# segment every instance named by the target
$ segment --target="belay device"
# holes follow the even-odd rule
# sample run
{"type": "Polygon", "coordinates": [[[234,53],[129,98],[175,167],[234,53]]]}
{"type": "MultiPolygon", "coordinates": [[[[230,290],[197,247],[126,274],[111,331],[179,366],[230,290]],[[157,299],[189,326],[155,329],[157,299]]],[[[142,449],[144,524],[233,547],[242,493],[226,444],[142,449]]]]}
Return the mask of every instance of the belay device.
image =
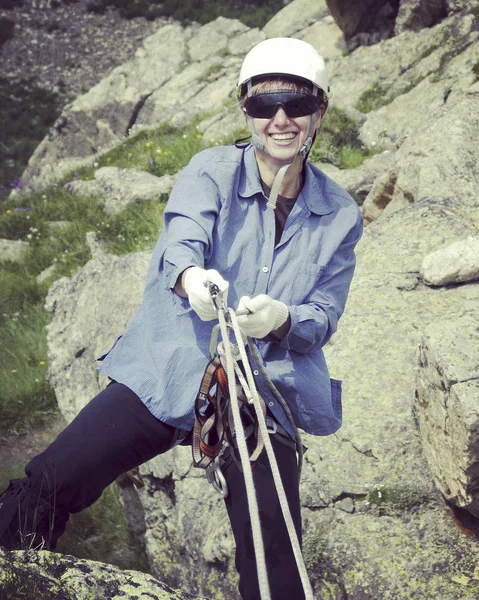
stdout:
{"type": "Polygon", "coordinates": [[[228,493],[226,481],[221,471],[227,449],[236,461],[236,446],[239,454],[239,465],[244,475],[252,530],[261,600],[271,600],[257,500],[252,473],[252,467],[264,448],[267,453],[272,473],[304,591],[306,600],[314,600],[311,585],[308,578],[298,539],[269,435],[265,403],[258,393],[246,349],[247,345],[256,367],[262,374],[270,390],[281,405],[293,427],[297,437],[298,468],[300,477],[302,462],[302,448],[300,437],[288,406],[264,370],[260,356],[251,338],[246,338],[239,327],[236,313],[223,302],[218,286],[210,282],[205,282],[216,310],[219,323],[214,327],[210,347],[211,360],[206,370],[196,399],[192,449],[194,466],[206,469],[208,480],[224,498],[228,493]],[[250,457],[246,442],[252,427],[256,445],[250,457]],[[245,412],[253,417],[245,432],[242,416],[245,412]],[[235,342],[230,341],[230,331],[234,334],[235,342]],[[219,332],[222,340],[218,343],[219,332]]]}

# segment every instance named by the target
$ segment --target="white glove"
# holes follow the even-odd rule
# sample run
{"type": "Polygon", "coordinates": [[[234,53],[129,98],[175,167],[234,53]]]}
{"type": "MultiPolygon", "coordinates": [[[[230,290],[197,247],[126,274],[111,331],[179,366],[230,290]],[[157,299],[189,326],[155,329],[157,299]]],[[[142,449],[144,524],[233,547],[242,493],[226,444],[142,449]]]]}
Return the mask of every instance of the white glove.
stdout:
{"type": "Polygon", "coordinates": [[[203,321],[210,321],[216,319],[216,311],[213,305],[208,288],[204,283],[211,282],[217,285],[223,300],[226,304],[226,300],[229,284],[216,270],[207,270],[196,267],[191,267],[185,271],[183,278],[183,286],[189,301],[192,308],[203,321]]]}
{"type": "Polygon", "coordinates": [[[241,298],[236,313],[247,310],[250,314],[241,315],[237,316],[238,324],[244,333],[250,337],[263,338],[273,331],[277,329],[287,321],[290,312],[284,303],[273,299],[267,295],[262,294],[252,298],[245,296],[241,298]]]}

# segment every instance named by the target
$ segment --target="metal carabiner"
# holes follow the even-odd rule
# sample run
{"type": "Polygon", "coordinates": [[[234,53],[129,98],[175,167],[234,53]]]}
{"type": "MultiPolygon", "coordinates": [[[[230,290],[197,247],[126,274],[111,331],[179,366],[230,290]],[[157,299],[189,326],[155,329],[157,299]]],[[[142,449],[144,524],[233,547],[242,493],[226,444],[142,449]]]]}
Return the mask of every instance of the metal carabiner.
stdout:
{"type": "Polygon", "coordinates": [[[210,295],[210,299],[216,311],[220,310],[220,309],[224,311],[225,315],[227,314],[227,307],[225,302],[223,298],[223,295],[218,286],[218,285],[210,281],[205,281],[204,284],[208,289],[210,295]]]}
{"type": "Polygon", "coordinates": [[[217,456],[213,462],[209,464],[206,470],[206,474],[208,482],[211,483],[215,490],[225,499],[228,495],[228,487],[224,476],[221,470],[221,466],[226,462],[218,456],[217,456]]]}

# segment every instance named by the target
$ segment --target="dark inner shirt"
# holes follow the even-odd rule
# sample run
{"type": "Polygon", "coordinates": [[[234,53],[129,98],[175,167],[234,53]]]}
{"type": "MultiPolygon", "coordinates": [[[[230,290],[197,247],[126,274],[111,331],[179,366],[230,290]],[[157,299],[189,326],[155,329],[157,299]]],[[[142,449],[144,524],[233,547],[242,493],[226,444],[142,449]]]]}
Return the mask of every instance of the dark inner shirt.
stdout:
{"type": "MultiPolygon", "coordinates": [[[[278,244],[281,238],[287,218],[295,204],[297,198],[290,198],[282,195],[278,195],[275,211],[275,246],[278,244]]],[[[264,195],[269,198],[271,188],[268,186],[261,180],[264,195]]]]}

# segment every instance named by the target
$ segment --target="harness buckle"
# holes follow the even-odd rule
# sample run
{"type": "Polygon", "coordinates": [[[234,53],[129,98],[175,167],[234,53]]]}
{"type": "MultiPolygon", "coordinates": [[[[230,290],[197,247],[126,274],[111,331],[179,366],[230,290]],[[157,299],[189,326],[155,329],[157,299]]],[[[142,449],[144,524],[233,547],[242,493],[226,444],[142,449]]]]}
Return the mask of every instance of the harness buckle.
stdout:
{"type": "Polygon", "coordinates": [[[275,419],[273,419],[269,417],[266,418],[267,429],[268,433],[272,434],[276,434],[278,430],[278,425],[275,419]]]}
{"type": "Polygon", "coordinates": [[[206,473],[207,481],[212,484],[213,488],[225,499],[228,495],[228,487],[224,476],[220,468],[226,463],[219,455],[206,467],[206,473]]]}

